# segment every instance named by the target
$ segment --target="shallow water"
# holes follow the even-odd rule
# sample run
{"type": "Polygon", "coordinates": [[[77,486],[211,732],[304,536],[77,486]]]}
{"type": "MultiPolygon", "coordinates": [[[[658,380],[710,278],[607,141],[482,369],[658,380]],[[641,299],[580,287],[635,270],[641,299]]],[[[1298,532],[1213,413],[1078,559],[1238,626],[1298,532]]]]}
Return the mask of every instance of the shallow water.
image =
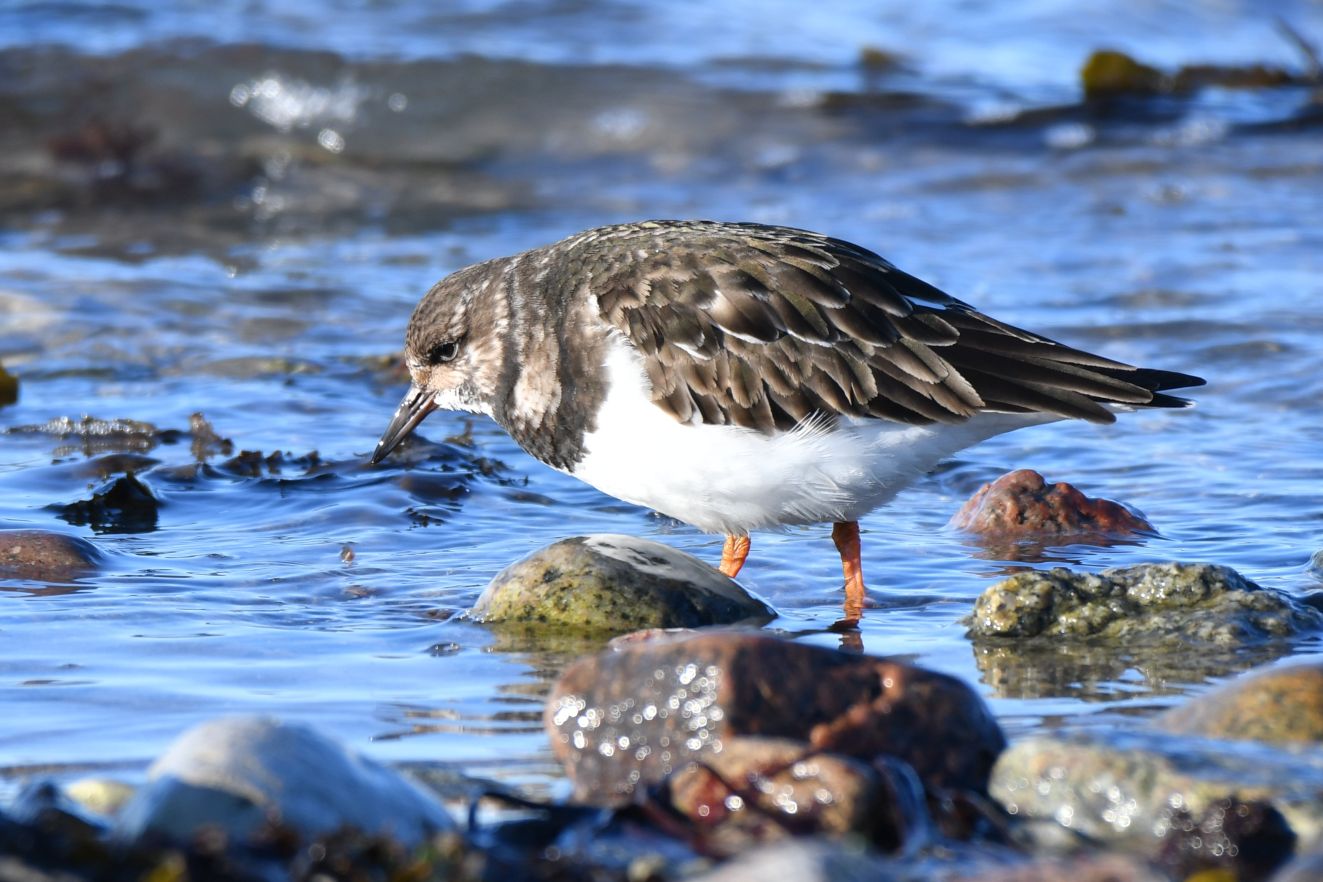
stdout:
{"type": "MultiPolygon", "coordinates": [[[[1309,558],[1320,549],[1323,373],[1323,168],[1316,94],[1307,88],[1208,92],[1092,113],[1073,106],[1075,72],[1091,48],[1118,45],[1156,63],[1263,61],[1299,65],[1270,22],[1275,11],[1306,33],[1323,35],[1317,4],[1125,3],[1084,26],[1069,4],[1045,0],[1007,12],[970,4],[840,4],[792,29],[791,12],[731,1],[692,21],[645,3],[466,3],[439,14],[427,3],[213,3],[25,4],[0,11],[0,112],[20,122],[0,132],[0,361],[21,380],[21,401],[0,411],[0,526],[67,530],[89,538],[108,556],[102,571],[74,586],[0,585],[0,767],[106,765],[134,776],[186,725],[223,713],[258,712],[305,720],[383,759],[442,762],[540,789],[558,780],[540,728],[541,694],[573,648],[526,646],[454,618],[504,564],[563,536],[604,531],[646,535],[714,560],[721,540],[601,495],[534,462],[488,421],[436,413],[412,446],[380,468],[364,464],[404,387],[392,367],[411,306],[435,279],[469,262],[545,243],[589,226],[645,217],[706,217],[796,224],[860,242],[998,317],[1124,360],[1206,376],[1196,410],[1125,415],[1115,426],[1056,424],[988,441],[923,479],[863,524],[866,571],[879,606],[862,623],[865,651],[905,655],[978,684],[1012,733],[1060,719],[1099,725],[1168,704],[1206,680],[1284,652],[1317,653],[1313,639],[1213,667],[1170,670],[1127,659],[1085,660],[1067,677],[1009,689],[962,635],[973,597],[1011,567],[943,525],[964,499],[1000,473],[1025,466],[1143,510],[1161,533],[1134,546],[1051,548],[1045,561],[1090,569],[1167,559],[1224,562],[1266,585],[1301,594],[1323,586],[1309,558]],[[130,467],[161,503],[155,522],[69,526],[60,515],[130,467]],[[184,433],[200,411],[234,450],[198,447],[186,433],[77,438],[39,429],[59,417],[137,420],[184,433]],[[899,66],[867,69],[856,62],[866,46],[899,54],[899,66]],[[241,451],[286,452],[283,463],[228,462],[241,451]]],[[[757,535],[742,582],[782,611],[776,627],[831,646],[840,599],[838,563],[824,528],[757,535]]]]}

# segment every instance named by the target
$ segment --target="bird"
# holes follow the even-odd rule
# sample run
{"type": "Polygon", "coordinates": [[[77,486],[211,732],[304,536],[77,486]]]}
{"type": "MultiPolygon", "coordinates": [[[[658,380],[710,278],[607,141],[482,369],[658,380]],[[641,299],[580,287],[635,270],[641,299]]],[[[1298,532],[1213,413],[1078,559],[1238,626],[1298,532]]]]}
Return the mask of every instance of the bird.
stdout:
{"type": "Polygon", "coordinates": [[[378,464],[435,409],[487,414],[533,457],[606,493],[725,538],[718,570],[734,579],[750,554],[752,531],[830,523],[844,578],[844,624],[858,623],[867,600],[858,521],[953,453],[1006,431],[1068,418],[1109,424],[1121,410],[1187,407],[1192,403],[1167,392],[1204,384],[1202,378],[1173,371],[1135,367],[1002,322],[904,271],[865,247],[808,230],[746,222],[651,220],[593,228],[549,245],[467,266],[437,282],[418,303],[407,325],[404,360],[412,382],[371,457],[378,464]]]}

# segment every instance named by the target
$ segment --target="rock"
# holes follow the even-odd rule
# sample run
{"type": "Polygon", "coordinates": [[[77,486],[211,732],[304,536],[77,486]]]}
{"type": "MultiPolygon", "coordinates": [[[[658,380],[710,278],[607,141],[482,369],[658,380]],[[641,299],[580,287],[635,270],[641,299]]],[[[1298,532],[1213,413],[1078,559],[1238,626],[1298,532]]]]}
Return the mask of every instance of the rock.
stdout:
{"type": "Polygon", "coordinates": [[[1323,663],[1313,661],[1257,671],[1214,689],[1160,715],[1153,721],[1157,727],[1172,733],[1238,740],[1253,740],[1279,744],[1323,742],[1323,663]]]}
{"type": "Polygon", "coordinates": [[[18,379],[3,368],[3,364],[0,364],[0,407],[11,404],[16,403],[18,399],[19,390],[18,379]]]}
{"type": "Polygon", "coordinates": [[[1028,859],[1011,851],[983,846],[975,849],[947,845],[915,856],[885,857],[861,848],[857,842],[806,838],[772,844],[743,854],[695,878],[691,882],[760,882],[785,879],[803,882],[983,882],[1169,882],[1170,877],[1141,859],[1121,854],[1083,854],[1074,856],[1028,859]]]}
{"type": "Polygon", "coordinates": [[[649,628],[680,628],[772,619],[774,612],[715,569],[690,555],[653,541],[623,535],[604,534],[564,539],[538,550],[497,574],[470,613],[483,622],[551,625],[578,630],[619,633],[649,628]]]}
{"type": "Polygon", "coordinates": [[[122,836],[136,840],[148,832],[186,841],[204,824],[221,828],[231,839],[247,840],[269,821],[279,822],[307,839],[349,826],[370,834],[385,833],[407,844],[415,844],[434,832],[455,829],[447,811],[395,771],[349,751],[308,727],[259,717],[231,717],[205,722],[183,733],[149,769],[147,782],[117,816],[116,829],[122,836]]]}
{"type": "Polygon", "coordinates": [[[707,754],[704,759],[679,769],[666,780],[667,805],[706,833],[705,840],[721,853],[732,854],[745,850],[753,843],[812,833],[835,835],[856,834],[889,851],[899,847],[928,824],[922,787],[907,764],[895,763],[891,768],[836,754],[806,752],[804,743],[793,739],[746,736],[728,739],[722,751],[707,754]]]}
{"type": "Polygon", "coordinates": [[[1220,872],[1231,879],[1265,879],[1289,858],[1298,838],[1278,810],[1262,802],[1245,802],[1232,796],[1218,801],[1197,816],[1185,809],[1173,810],[1163,821],[1167,830],[1158,860],[1177,879],[1195,878],[1196,874],[1220,872]]]}
{"type": "Polygon", "coordinates": [[[1259,587],[1228,567],[1205,564],[1164,563],[1109,569],[1097,575],[1074,573],[1063,568],[1018,573],[984,591],[976,602],[974,613],[966,622],[971,637],[1049,637],[1055,640],[1097,638],[1132,645],[1139,643],[1188,647],[1191,641],[1217,648],[1291,635],[1323,625],[1323,615],[1279,592],[1259,587]]]}
{"type": "Polygon", "coordinates": [[[1023,469],[1011,472],[980,488],[950,520],[950,526],[975,533],[1013,536],[1046,534],[1059,535],[1110,535],[1150,532],[1154,529],[1147,521],[1118,503],[1105,499],[1089,497],[1068,483],[1057,483],[1048,488],[1043,476],[1034,470],[1023,469]]]}
{"type": "Polygon", "coordinates": [[[60,583],[72,581],[93,571],[101,561],[101,555],[92,544],[81,538],[39,530],[0,530],[0,579],[16,579],[60,583]]]}
{"type": "Polygon", "coordinates": [[[750,851],[709,871],[693,877],[690,882],[763,882],[767,880],[793,880],[797,882],[873,882],[894,878],[886,874],[887,863],[882,857],[855,844],[815,839],[789,841],[750,851]]]}
{"type": "Polygon", "coordinates": [[[978,490],[950,520],[949,526],[972,533],[998,558],[1010,560],[1039,560],[1045,545],[1079,544],[1110,545],[1141,534],[1154,532],[1154,528],[1142,517],[1114,501],[1088,497],[1070,484],[1057,483],[1049,487],[1038,472],[1025,469],[1006,474],[978,490]]]}
{"type": "MultiPolygon", "coordinates": [[[[1043,858],[1008,865],[972,869],[967,872],[912,875],[894,872],[890,878],[902,882],[926,882],[935,878],[947,882],[1060,882],[1065,879],[1074,882],[1169,882],[1169,876],[1149,863],[1129,855],[1104,853],[1095,855],[1083,854],[1069,857],[1043,858]]],[[[1212,879],[1201,882],[1219,882],[1212,879]]]]}
{"type": "Polygon", "coordinates": [[[1081,71],[1082,85],[1086,100],[1097,100],[1122,95],[1152,95],[1163,91],[1169,87],[1168,79],[1160,70],[1137,61],[1125,53],[1113,50],[1096,50],[1087,60],[1081,71]]]}
{"type": "Polygon", "coordinates": [[[1291,752],[1253,743],[1172,737],[1165,733],[1144,730],[1035,736],[1015,743],[1002,754],[991,777],[990,792],[1013,815],[1032,818],[1050,818],[1083,834],[1154,858],[1191,857],[1189,848],[1197,843],[1208,857],[1237,857],[1264,865],[1282,861],[1289,853],[1291,840],[1312,841],[1323,831],[1323,750],[1291,752]],[[1222,855],[1212,849],[1216,841],[1222,842],[1222,855]]]}
{"type": "Polygon", "coordinates": [[[117,813],[134,795],[136,788],[126,782],[96,777],[76,779],[63,787],[64,794],[80,808],[97,815],[111,816],[117,813]]]}
{"type": "Polygon", "coordinates": [[[60,516],[67,522],[74,525],[89,525],[98,532],[115,533],[149,532],[155,530],[160,504],[147,486],[130,473],[115,479],[93,494],[91,499],[79,501],[63,507],[60,516]]]}
{"type": "Polygon", "coordinates": [[[834,753],[871,763],[877,757],[895,757],[912,765],[925,786],[983,791],[991,764],[1005,744],[1001,731],[976,692],[954,678],[893,660],[863,656],[781,639],[757,632],[724,631],[627,645],[579,660],[564,671],[547,702],[544,719],[556,757],[565,765],[579,797],[596,805],[628,802],[637,786],[657,783],[692,762],[704,762],[739,738],[756,736],[790,739],[804,744],[804,750],[834,753]]]}

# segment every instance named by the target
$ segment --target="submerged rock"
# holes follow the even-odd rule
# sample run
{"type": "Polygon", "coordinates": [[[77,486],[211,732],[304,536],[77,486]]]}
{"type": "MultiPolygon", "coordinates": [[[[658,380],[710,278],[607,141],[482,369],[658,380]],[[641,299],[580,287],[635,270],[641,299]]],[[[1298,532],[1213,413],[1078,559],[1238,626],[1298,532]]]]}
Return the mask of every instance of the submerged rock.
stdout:
{"type": "Polygon", "coordinates": [[[1313,841],[1323,830],[1323,751],[1288,752],[1257,744],[1174,737],[1149,731],[1034,736],[1014,744],[997,760],[989,792],[1015,816],[1049,818],[1088,836],[1171,863],[1183,871],[1204,866],[1226,866],[1259,879],[1263,870],[1287,859],[1295,841],[1313,841]]]}
{"type": "Polygon", "coordinates": [[[1041,475],[1033,470],[1024,469],[1009,473],[980,488],[950,520],[949,526],[974,534],[999,557],[1012,560],[1039,559],[1044,543],[1109,545],[1154,530],[1151,524],[1119,503],[1105,499],[1088,497],[1068,483],[1057,483],[1049,486],[1041,475]]]}
{"type": "Polygon", "coordinates": [[[503,570],[494,578],[475,605],[471,615],[484,622],[550,625],[583,631],[626,632],[649,628],[671,628],[734,623],[749,620],[764,622],[775,616],[772,610],[706,563],[661,543],[623,535],[601,534],[562,540],[538,550],[503,570]]]}
{"type": "Polygon", "coordinates": [[[866,762],[893,756],[911,765],[925,786],[983,791],[993,761],[1006,743],[998,726],[979,696],[957,679],[897,661],[846,653],[751,632],[728,631],[631,644],[579,660],[563,672],[547,702],[544,719],[555,755],[565,766],[579,798],[598,804],[624,804],[639,787],[658,783],[692,762],[704,763],[748,736],[788,739],[803,745],[803,760],[819,753],[834,753],[866,762]]]}
{"type": "Polygon", "coordinates": [[[1072,639],[1099,638],[1132,645],[1137,642],[1185,647],[1192,641],[1217,648],[1294,634],[1323,625],[1323,614],[1275,591],[1258,586],[1228,567],[1205,564],[1164,563],[1109,569],[1097,574],[1074,573],[1063,568],[1018,573],[984,591],[976,602],[973,615],[966,620],[973,638],[999,637],[1072,639]]]}
{"type": "Polygon", "coordinates": [[[102,557],[92,544],[80,538],[41,530],[0,530],[0,579],[17,579],[48,582],[68,582],[95,570],[102,557]]]}
{"type": "Polygon", "coordinates": [[[309,727],[256,717],[219,718],[192,728],[177,739],[148,771],[148,780],[117,816],[117,832],[133,840],[150,832],[183,841],[207,824],[242,842],[270,823],[277,823],[307,838],[349,827],[371,834],[384,833],[407,844],[415,844],[433,832],[453,830],[455,826],[445,809],[395,771],[349,751],[309,727]]]}
{"type": "Polygon", "coordinates": [[[1167,732],[1207,737],[1282,743],[1323,743],[1323,664],[1315,661],[1258,671],[1223,685],[1164,713],[1155,719],[1155,725],[1167,732]]]}

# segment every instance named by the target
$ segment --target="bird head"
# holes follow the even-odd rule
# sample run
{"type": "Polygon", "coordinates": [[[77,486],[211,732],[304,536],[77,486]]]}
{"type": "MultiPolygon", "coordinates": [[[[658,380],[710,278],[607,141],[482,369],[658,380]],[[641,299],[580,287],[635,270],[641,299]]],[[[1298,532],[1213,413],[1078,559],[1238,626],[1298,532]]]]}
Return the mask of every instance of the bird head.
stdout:
{"type": "Polygon", "coordinates": [[[426,294],[412,315],[406,336],[405,361],[412,383],[374,451],[370,462],[377,463],[396,448],[432,411],[443,408],[491,415],[495,393],[507,356],[504,350],[508,312],[504,307],[504,292],[498,281],[502,274],[488,262],[464,269],[440,281],[426,294]]]}

